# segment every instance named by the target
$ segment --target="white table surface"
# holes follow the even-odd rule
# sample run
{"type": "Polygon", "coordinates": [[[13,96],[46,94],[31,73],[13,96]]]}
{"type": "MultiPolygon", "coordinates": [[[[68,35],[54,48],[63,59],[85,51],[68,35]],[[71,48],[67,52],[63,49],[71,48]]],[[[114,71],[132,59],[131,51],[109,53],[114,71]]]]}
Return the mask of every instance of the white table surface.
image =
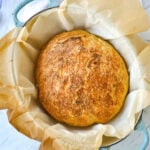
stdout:
{"type": "MultiPolygon", "coordinates": [[[[40,143],[34,140],[32,140],[20,133],[12,126],[10,124],[8,121],[7,115],[6,114],[6,110],[0,110],[0,150],[38,150],[39,148],[40,143]]],[[[12,12],[13,14],[14,10],[19,3],[23,1],[24,0],[3,0],[1,9],[0,10],[0,38],[3,36],[13,28],[15,27],[15,25],[13,21],[12,12]]],[[[139,150],[139,147],[140,145],[143,141],[143,136],[141,132],[136,132],[138,131],[131,133],[127,138],[117,144],[113,145],[110,149],[111,150],[139,150]]],[[[146,108],[143,113],[143,121],[148,129],[149,134],[150,136],[150,107],[148,108],[146,108]]],[[[143,39],[150,42],[150,30],[146,32],[140,34],[143,39]]],[[[146,9],[150,16],[150,0],[143,0],[145,9],[146,9]]],[[[25,17],[29,17],[29,13],[26,12],[32,12],[30,11],[25,11],[26,15],[23,19],[22,17],[23,21],[25,17]]],[[[150,150],[150,143],[146,149],[146,150],[150,150]]],[[[43,1],[46,3],[46,0],[43,1]]],[[[59,0],[60,3],[61,0],[59,0]]]]}

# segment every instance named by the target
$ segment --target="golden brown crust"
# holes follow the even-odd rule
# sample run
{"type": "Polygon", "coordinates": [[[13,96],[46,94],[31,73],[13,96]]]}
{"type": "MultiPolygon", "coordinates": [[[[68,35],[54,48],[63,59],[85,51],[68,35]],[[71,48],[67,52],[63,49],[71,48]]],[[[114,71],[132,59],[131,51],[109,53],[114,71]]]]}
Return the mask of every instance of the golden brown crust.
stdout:
{"type": "Polygon", "coordinates": [[[43,106],[51,116],[60,121],[75,126],[88,126],[94,123],[105,123],[111,120],[118,113],[122,106],[126,96],[128,89],[128,75],[126,67],[124,62],[120,55],[118,54],[112,46],[105,41],[89,33],[82,30],[74,30],[76,31],[65,32],[58,35],[54,37],[42,51],[40,54],[37,65],[36,76],[39,92],[39,98],[43,106]]]}

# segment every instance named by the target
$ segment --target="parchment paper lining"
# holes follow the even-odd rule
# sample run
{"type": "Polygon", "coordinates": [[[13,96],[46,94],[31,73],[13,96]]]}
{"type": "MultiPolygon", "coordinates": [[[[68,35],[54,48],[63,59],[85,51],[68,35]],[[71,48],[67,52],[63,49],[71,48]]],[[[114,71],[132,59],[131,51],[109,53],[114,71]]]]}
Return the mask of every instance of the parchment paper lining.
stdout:
{"type": "Polygon", "coordinates": [[[137,35],[133,34],[144,30],[149,27],[149,19],[137,0],[130,1],[126,0],[124,4],[119,0],[113,0],[110,2],[103,0],[79,0],[74,1],[72,0],[66,0],[61,4],[60,8],[56,8],[48,10],[31,19],[23,28],[16,28],[5,36],[4,38],[0,40],[0,108],[8,108],[8,115],[10,123],[21,132],[32,138],[42,142],[40,149],[45,150],[49,149],[53,150],[64,150],[68,149],[73,150],[88,150],[97,149],[101,146],[103,135],[110,137],[114,137],[121,139],[130,133],[134,129],[135,123],[135,114],[136,114],[146,107],[150,105],[150,93],[149,89],[150,77],[149,66],[150,68],[150,62],[148,57],[150,52],[150,47],[148,43],[144,43],[137,35]],[[130,90],[128,94],[123,108],[117,117],[107,124],[97,124],[87,128],[76,128],[67,126],[56,121],[48,115],[42,108],[38,101],[34,72],[37,58],[42,47],[55,35],[64,31],[73,30],[78,28],[86,30],[103,38],[108,40],[118,51],[124,58],[127,64],[130,77],[130,90]]]}

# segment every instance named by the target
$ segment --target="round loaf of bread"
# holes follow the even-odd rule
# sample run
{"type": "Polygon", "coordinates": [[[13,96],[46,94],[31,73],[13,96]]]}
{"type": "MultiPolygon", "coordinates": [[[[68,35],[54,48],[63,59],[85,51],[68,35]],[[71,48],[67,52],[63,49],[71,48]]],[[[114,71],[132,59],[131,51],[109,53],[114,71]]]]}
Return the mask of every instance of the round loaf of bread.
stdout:
{"type": "Polygon", "coordinates": [[[39,92],[39,99],[41,103],[47,112],[58,121],[74,126],[87,126],[91,125],[95,123],[106,123],[116,116],[121,109],[123,105],[126,95],[128,91],[129,82],[129,78],[127,70],[125,63],[123,59],[119,54],[109,43],[94,35],[82,30],[75,30],[73,31],[65,32],[58,35],[51,39],[45,48],[41,51],[37,62],[36,73],[36,79],[39,92]]]}

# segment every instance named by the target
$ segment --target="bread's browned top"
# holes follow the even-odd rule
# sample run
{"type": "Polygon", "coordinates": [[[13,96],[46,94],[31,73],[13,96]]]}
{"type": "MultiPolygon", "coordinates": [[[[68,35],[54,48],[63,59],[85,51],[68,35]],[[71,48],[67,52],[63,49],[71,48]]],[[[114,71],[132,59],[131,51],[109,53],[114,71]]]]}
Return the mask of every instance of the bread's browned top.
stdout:
{"type": "Polygon", "coordinates": [[[60,121],[75,126],[86,126],[90,125],[94,123],[105,123],[112,119],[119,111],[121,108],[125,99],[128,89],[128,75],[126,67],[124,62],[120,55],[118,54],[112,46],[105,41],[89,33],[82,30],[74,30],[76,31],[65,32],[55,36],[41,52],[38,61],[37,65],[36,76],[39,92],[39,99],[43,106],[51,116],[60,121]]]}

